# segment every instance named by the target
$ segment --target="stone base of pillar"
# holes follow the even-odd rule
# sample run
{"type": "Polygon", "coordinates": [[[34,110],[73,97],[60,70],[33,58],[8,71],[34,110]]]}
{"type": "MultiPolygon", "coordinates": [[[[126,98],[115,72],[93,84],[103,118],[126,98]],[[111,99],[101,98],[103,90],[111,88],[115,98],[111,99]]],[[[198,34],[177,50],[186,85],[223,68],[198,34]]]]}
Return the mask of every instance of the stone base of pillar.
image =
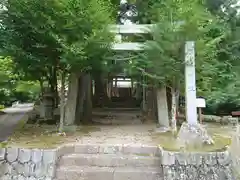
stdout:
{"type": "Polygon", "coordinates": [[[188,147],[195,147],[204,145],[209,145],[214,144],[214,142],[213,140],[207,132],[207,130],[200,124],[199,123],[195,124],[189,124],[185,122],[184,122],[181,127],[179,131],[177,139],[178,143],[181,148],[185,149],[188,147]]]}

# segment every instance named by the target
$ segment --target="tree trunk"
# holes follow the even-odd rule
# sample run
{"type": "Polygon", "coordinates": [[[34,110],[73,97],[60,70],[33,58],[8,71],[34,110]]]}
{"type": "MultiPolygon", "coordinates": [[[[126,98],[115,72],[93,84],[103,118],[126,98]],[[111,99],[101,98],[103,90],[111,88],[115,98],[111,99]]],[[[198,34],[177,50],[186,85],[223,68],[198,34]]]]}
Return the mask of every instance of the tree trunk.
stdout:
{"type": "Polygon", "coordinates": [[[157,102],[158,112],[157,110],[158,114],[158,121],[159,125],[165,128],[169,128],[169,117],[168,112],[167,99],[166,88],[164,85],[163,87],[158,89],[157,92],[157,102]]]}
{"type": "Polygon", "coordinates": [[[110,98],[111,98],[112,88],[112,82],[108,80],[107,85],[107,97],[110,98]]]}
{"type": "Polygon", "coordinates": [[[67,125],[74,125],[76,117],[77,100],[78,96],[79,77],[79,74],[75,73],[71,73],[69,77],[69,82],[68,91],[66,107],[65,120],[66,120],[65,123],[67,125]]]}
{"type": "Polygon", "coordinates": [[[92,83],[91,76],[90,74],[87,74],[85,78],[86,78],[85,84],[84,86],[86,87],[85,92],[84,105],[83,118],[82,120],[83,124],[90,124],[92,121],[92,89],[91,91],[92,87],[92,83]]]}
{"type": "Polygon", "coordinates": [[[156,100],[156,95],[155,91],[153,87],[149,87],[145,90],[147,90],[146,95],[146,106],[147,120],[152,122],[156,120],[157,119],[156,114],[156,103],[155,98],[156,100]]]}
{"type": "Polygon", "coordinates": [[[108,97],[107,92],[107,87],[104,81],[104,80],[100,74],[94,76],[94,81],[95,91],[93,100],[95,105],[97,106],[95,107],[103,107],[107,101],[108,97]]]}
{"type": "Polygon", "coordinates": [[[171,97],[172,95],[171,101],[172,99],[171,104],[171,130],[174,134],[177,130],[176,120],[177,110],[177,103],[176,105],[177,101],[177,93],[175,88],[173,86],[171,89],[171,97]]]}
{"type": "Polygon", "coordinates": [[[136,88],[136,95],[135,96],[138,101],[141,101],[143,99],[142,94],[143,93],[142,88],[139,84],[140,83],[137,83],[136,88]]]}
{"type": "Polygon", "coordinates": [[[113,93],[114,89],[113,80],[111,80],[110,83],[110,100],[113,96],[113,93]]]}
{"type": "Polygon", "coordinates": [[[41,96],[40,99],[42,99],[44,94],[43,80],[41,77],[39,80],[40,88],[40,92],[41,90],[40,95],[41,96]]]}
{"type": "Polygon", "coordinates": [[[134,90],[135,86],[134,88],[134,82],[132,78],[131,79],[131,96],[133,97],[135,94],[135,88],[134,90]]]}
{"type": "Polygon", "coordinates": [[[75,123],[78,125],[80,125],[84,116],[84,104],[86,97],[86,93],[88,88],[87,85],[87,81],[88,79],[87,74],[82,74],[78,80],[78,84],[77,97],[77,105],[75,113],[76,113],[75,119],[75,123]]]}
{"type": "Polygon", "coordinates": [[[53,67],[49,70],[51,71],[50,73],[49,82],[51,90],[54,96],[54,108],[57,108],[59,103],[58,91],[57,84],[57,68],[55,67],[53,67]]]}
{"type": "Polygon", "coordinates": [[[58,85],[57,81],[57,69],[55,66],[53,69],[53,76],[54,88],[55,102],[55,108],[58,108],[59,102],[59,100],[58,88],[57,83],[58,85]]]}
{"type": "Polygon", "coordinates": [[[65,72],[62,72],[61,75],[61,83],[60,98],[60,121],[59,128],[59,132],[63,132],[65,117],[65,72]]]}

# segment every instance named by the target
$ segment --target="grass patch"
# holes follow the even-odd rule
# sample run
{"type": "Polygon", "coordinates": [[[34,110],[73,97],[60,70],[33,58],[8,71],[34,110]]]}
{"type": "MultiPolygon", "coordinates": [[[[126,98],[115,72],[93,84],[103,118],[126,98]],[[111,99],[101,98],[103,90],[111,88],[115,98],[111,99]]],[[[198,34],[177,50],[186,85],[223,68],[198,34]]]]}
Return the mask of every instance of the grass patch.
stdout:
{"type": "Polygon", "coordinates": [[[28,148],[35,148],[50,149],[55,148],[65,143],[68,143],[75,142],[77,137],[87,136],[88,135],[92,132],[96,131],[100,131],[101,129],[97,127],[85,126],[81,127],[77,127],[75,132],[66,132],[66,134],[62,135],[58,134],[56,126],[44,125],[39,126],[35,125],[27,125],[25,124],[24,126],[20,126],[16,128],[15,132],[13,134],[8,140],[7,147],[15,146],[19,147],[28,148]]]}
{"type": "MultiPolygon", "coordinates": [[[[215,143],[212,145],[204,145],[196,147],[188,147],[187,146],[186,151],[193,152],[213,152],[222,151],[226,150],[227,146],[229,146],[231,143],[231,138],[229,137],[218,135],[214,135],[213,133],[212,137],[215,143]]],[[[179,151],[181,150],[177,143],[176,137],[170,132],[167,132],[163,133],[153,133],[152,136],[153,141],[155,142],[165,150],[170,151],[179,151]]]]}

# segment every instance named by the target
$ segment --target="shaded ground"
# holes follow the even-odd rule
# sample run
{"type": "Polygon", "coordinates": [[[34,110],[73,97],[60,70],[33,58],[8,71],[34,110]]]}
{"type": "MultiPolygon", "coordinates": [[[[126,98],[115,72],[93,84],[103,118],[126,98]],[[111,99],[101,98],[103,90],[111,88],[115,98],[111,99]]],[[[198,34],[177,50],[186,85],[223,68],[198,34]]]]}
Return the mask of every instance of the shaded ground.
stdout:
{"type": "MultiPolygon", "coordinates": [[[[52,126],[31,126],[27,125],[22,129],[18,129],[11,138],[9,145],[14,146],[19,146],[33,148],[53,148],[61,144],[75,142],[85,143],[102,144],[128,144],[155,145],[159,145],[169,150],[177,150],[176,141],[170,133],[155,133],[155,125],[124,125],[118,126],[114,125],[104,126],[86,126],[77,128],[76,132],[72,133],[68,133],[64,136],[58,135],[56,131],[56,127],[52,126]]],[[[231,135],[234,130],[232,127],[216,125],[214,124],[208,124],[207,127],[208,131],[213,137],[215,141],[215,145],[196,149],[191,149],[198,151],[215,151],[222,150],[225,146],[230,144],[230,139],[231,135]]]]}

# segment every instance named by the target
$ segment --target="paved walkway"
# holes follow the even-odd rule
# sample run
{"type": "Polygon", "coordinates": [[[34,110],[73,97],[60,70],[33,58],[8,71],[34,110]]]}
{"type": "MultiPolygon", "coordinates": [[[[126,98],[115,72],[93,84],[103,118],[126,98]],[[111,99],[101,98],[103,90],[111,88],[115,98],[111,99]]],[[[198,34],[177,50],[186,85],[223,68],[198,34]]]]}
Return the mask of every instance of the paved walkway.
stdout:
{"type": "Polygon", "coordinates": [[[33,108],[32,104],[28,103],[29,104],[21,104],[17,105],[14,107],[7,108],[1,111],[2,112],[0,115],[0,142],[6,141],[11,134],[12,134],[14,130],[17,126],[20,120],[24,119],[24,116],[27,116],[27,113],[33,109],[33,108]]]}

